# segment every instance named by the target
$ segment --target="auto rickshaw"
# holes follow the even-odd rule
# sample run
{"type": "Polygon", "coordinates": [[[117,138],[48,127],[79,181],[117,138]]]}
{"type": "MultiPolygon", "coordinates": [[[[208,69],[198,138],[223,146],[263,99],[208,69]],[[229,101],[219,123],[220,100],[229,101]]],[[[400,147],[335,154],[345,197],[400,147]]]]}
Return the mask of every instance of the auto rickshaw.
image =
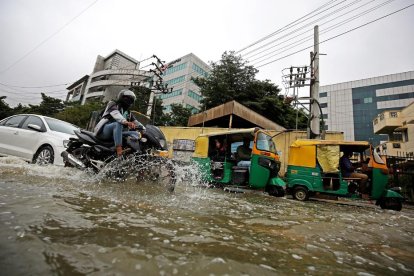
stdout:
{"type": "Polygon", "coordinates": [[[278,175],[280,168],[280,163],[275,144],[272,139],[271,135],[265,131],[258,128],[251,128],[242,130],[233,130],[199,135],[195,141],[195,150],[192,159],[198,166],[202,174],[202,178],[205,182],[218,184],[227,190],[232,191],[248,189],[263,190],[274,196],[285,196],[285,182],[278,175]],[[238,165],[237,149],[247,138],[250,143],[251,155],[250,166],[244,167],[238,165]],[[221,145],[220,149],[216,149],[216,145],[221,145]]]}
{"type": "Polygon", "coordinates": [[[399,187],[388,189],[388,169],[385,161],[373,148],[368,142],[362,141],[340,141],[318,140],[304,140],[296,140],[290,147],[286,178],[288,183],[287,191],[292,194],[295,199],[303,201],[308,199],[308,197],[317,193],[340,197],[363,198],[360,187],[362,179],[343,176],[340,169],[340,159],[344,152],[348,152],[352,154],[351,161],[354,165],[361,165],[365,163],[365,167],[364,171],[360,171],[368,176],[368,180],[364,189],[366,194],[365,199],[376,200],[376,204],[385,209],[401,210],[402,206],[403,198],[399,192],[399,187]]]}

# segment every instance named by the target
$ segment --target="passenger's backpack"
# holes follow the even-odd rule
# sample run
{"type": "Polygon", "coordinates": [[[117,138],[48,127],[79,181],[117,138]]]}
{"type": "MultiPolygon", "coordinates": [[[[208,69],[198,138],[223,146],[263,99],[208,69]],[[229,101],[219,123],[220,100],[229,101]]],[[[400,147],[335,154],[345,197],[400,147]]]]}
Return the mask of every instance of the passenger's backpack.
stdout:
{"type": "Polygon", "coordinates": [[[99,121],[103,118],[103,114],[104,114],[107,107],[107,105],[100,110],[96,111],[92,111],[90,115],[89,120],[87,125],[86,130],[93,132],[95,127],[99,121]]]}

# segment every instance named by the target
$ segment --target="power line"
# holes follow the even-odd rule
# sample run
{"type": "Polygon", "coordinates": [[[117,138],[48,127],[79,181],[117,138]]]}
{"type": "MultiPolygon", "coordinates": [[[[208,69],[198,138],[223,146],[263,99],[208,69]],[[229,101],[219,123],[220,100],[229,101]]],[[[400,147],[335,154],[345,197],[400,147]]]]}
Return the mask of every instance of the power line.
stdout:
{"type": "MultiPolygon", "coordinates": [[[[257,61],[256,63],[254,64],[259,64],[267,59],[278,55],[304,43],[307,41],[312,40],[313,36],[313,34],[309,36],[308,36],[289,44],[267,53],[259,57],[249,61],[250,62],[251,62],[257,61]],[[282,51],[278,51],[288,47],[293,46],[289,49],[284,50],[282,51]],[[269,55],[276,52],[279,52],[275,54],[274,54],[270,56],[269,55]],[[260,59],[262,59],[263,60],[256,61],[260,59]],[[262,58],[267,57],[264,59],[262,58]]],[[[335,24],[328,27],[319,34],[324,34],[342,26],[354,20],[359,18],[363,15],[367,14],[381,7],[394,1],[396,0],[389,0],[385,2],[371,8],[353,16],[335,24]]],[[[285,42],[289,41],[291,39],[288,39],[281,43],[274,45],[276,46],[284,43],[285,42]]],[[[321,26],[332,21],[333,20],[320,24],[320,26],[321,26]]],[[[338,18],[343,16],[346,14],[343,14],[337,17],[338,18]]],[[[358,9],[363,6],[359,6],[361,7],[355,8],[358,9]]],[[[267,48],[270,49],[275,46],[271,46],[273,47],[267,48]]]]}
{"type": "Polygon", "coordinates": [[[37,86],[19,86],[13,85],[2,83],[0,83],[0,85],[7,86],[5,87],[21,88],[44,88],[55,87],[60,86],[67,85],[70,83],[58,84],[53,85],[37,86]]]}
{"type": "MultiPolygon", "coordinates": [[[[397,13],[402,11],[414,5],[414,4],[412,4],[393,12],[361,25],[344,32],[329,38],[318,43],[320,44],[336,38],[340,36],[344,35],[358,29],[363,27],[380,20],[397,13]]],[[[259,68],[275,62],[303,51],[313,47],[313,45],[310,46],[305,48],[304,48],[287,55],[258,66],[255,67],[258,68],[259,68]]]]}
{"type": "Polygon", "coordinates": [[[24,55],[9,66],[0,72],[0,74],[2,74],[6,72],[24,59],[44,44],[49,40],[55,36],[65,28],[69,25],[80,16],[90,8],[100,0],[96,0],[84,9],[78,14],[61,27],[56,31],[45,39],[24,55]]]}
{"type": "MultiPolygon", "coordinates": [[[[25,88],[23,89],[30,88],[37,88],[35,89],[43,88],[56,87],[66,85],[68,85],[74,82],[66,82],[68,83],[57,84],[38,86],[21,86],[13,85],[9,84],[1,83],[0,84],[1,85],[8,87],[19,88],[25,88]]],[[[126,68],[132,66],[130,65],[126,65],[126,66],[118,68],[118,70],[122,70],[126,68]]],[[[140,63],[142,62],[150,59],[154,57],[152,55],[151,57],[144,59],[138,62],[140,63]]],[[[28,93],[25,91],[20,91],[26,93],[28,93]]],[[[137,69],[140,70],[141,70],[141,68],[137,69]]]]}
{"type": "MultiPolygon", "coordinates": [[[[338,1],[336,0],[331,0],[316,9],[305,15],[288,24],[283,27],[264,37],[249,45],[245,47],[240,50],[236,51],[236,54],[241,52],[265,40],[277,34],[294,26],[302,22],[299,21],[302,20],[310,15],[327,6],[334,2],[338,1]]],[[[335,5],[333,7],[346,1],[347,0],[343,0],[335,5]]]]}
{"type": "MultiPolygon", "coordinates": [[[[283,38],[288,37],[293,34],[299,31],[308,26],[310,26],[319,21],[329,17],[356,4],[362,0],[357,0],[353,2],[334,11],[308,23],[294,30],[289,33],[284,35],[265,44],[252,50],[244,55],[245,56],[246,56],[259,50],[278,41],[283,38]]],[[[245,58],[248,59],[255,56],[267,51],[275,47],[291,40],[313,30],[313,28],[312,28],[295,36],[285,40],[266,49],[245,58]]],[[[376,0],[372,0],[362,5],[343,14],[338,16],[334,19],[327,22],[322,23],[317,25],[321,26],[335,20],[354,11],[363,7],[376,0]]],[[[393,1],[395,0],[390,0],[393,1]]]]}
{"type": "MultiPolygon", "coordinates": [[[[333,11],[328,14],[314,20],[310,22],[305,25],[298,28],[285,35],[284,35],[279,38],[265,44],[256,48],[245,54],[246,55],[247,55],[256,51],[264,47],[269,45],[278,40],[284,37],[286,37],[295,33],[298,31],[302,30],[304,27],[309,26],[320,20],[330,16],[333,14],[334,14],[355,4],[358,2],[363,1],[361,0],[355,0],[355,1],[345,6],[341,7],[338,9],[333,11]]],[[[306,21],[315,16],[321,14],[326,11],[329,9],[327,9],[305,20],[306,21]]],[[[336,5],[342,4],[342,2],[341,2],[336,5]]],[[[337,5],[333,6],[334,7],[337,5]]],[[[297,25],[299,24],[294,24],[297,25]]]]}

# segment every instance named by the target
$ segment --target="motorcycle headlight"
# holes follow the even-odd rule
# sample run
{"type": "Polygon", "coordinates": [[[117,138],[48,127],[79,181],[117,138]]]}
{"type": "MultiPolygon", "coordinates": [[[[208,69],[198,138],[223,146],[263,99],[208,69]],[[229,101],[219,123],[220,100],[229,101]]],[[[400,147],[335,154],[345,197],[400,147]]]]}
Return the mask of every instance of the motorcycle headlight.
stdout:
{"type": "Polygon", "coordinates": [[[65,140],[63,141],[63,145],[66,149],[68,147],[69,141],[70,140],[65,140]]]}

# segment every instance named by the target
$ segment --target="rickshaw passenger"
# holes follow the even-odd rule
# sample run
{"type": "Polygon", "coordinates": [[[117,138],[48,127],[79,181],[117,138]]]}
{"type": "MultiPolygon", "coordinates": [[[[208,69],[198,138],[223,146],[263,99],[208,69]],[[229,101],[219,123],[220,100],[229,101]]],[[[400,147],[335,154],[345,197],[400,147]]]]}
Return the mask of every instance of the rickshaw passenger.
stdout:
{"type": "Polygon", "coordinates": [[[226,142],[224,141],[222,141],[216,138],[215,140],[214,138],[214,143],[215,147],[213,156],[212,157],[213,160],[216,161],[223,161],[225,160],[226,150],[226,142]]]}
{"type": "Polygon", "coordinates": [[[355,172],[355,168],[351,161],[350,160],[351,155],[352,156],[353,152],[349,151],[344,151],[343,155],[340,159],[340,167],[342,176],[345,177],[357,178],[361,180],[359,180],[360,193],[362,194],[366,194],[367,183],[368,177],[366,174],[360,173],[355,172]]]}
{"type": "Polygon", "coordinates": [[[238,147],[236,152],[238,161],[237,166],[244,167],[248,167],[250,171],[251,159],[251,154],[252,150],[250,148],[250,141],[248,138],[244,138],[243,140],[243,144],[238,147]]]}

